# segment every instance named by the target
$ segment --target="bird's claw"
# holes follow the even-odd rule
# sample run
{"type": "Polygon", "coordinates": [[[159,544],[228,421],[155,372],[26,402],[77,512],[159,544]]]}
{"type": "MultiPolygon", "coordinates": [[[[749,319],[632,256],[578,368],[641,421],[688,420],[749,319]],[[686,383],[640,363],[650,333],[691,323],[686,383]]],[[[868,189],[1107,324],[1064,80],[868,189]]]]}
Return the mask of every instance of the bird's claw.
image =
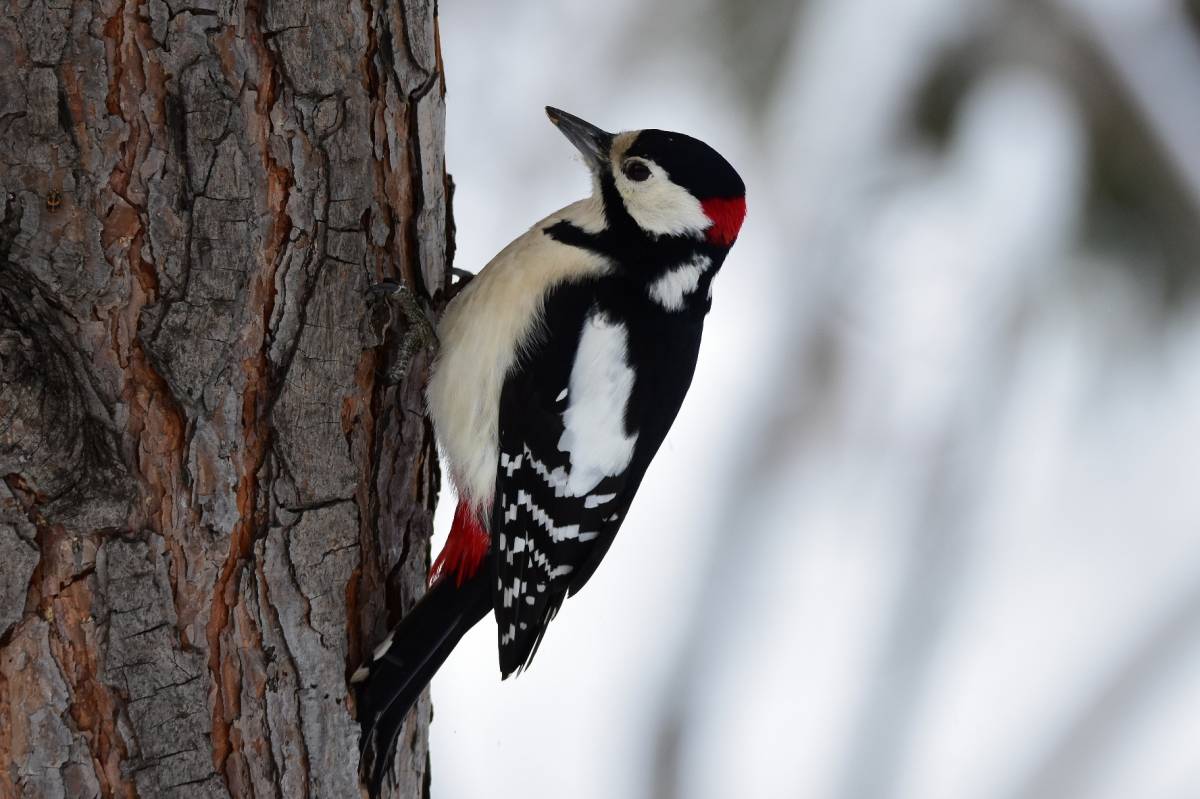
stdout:
{"type": "Polygon", "coordinates": [[[388,279],[372,284],[367,289],[368,293],[376,297],[388,297],[397,295],[408,290],[402,282],[388,279]]]}

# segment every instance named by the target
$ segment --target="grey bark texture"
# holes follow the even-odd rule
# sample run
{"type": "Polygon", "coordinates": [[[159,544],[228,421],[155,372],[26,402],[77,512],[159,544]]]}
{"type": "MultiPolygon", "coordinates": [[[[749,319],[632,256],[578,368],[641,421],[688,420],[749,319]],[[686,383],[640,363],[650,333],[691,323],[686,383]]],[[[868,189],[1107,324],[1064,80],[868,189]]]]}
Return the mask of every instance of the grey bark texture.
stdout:
{"type": "MultiPolygon", "coordinates": [[[[433,0],[94,0],[9,0],[0,21],[0,734],[0,797],[358,797],[358,731],[346,677],[422,589],[438,480],[436,454],[420,395],[428,356],[418,355],[404,384],[385,384],[405,323],[365,294],[371,283],[392,276],[440,297],[451,240],[443,149],[444,88],[433,0]]],[[[426,790],[428,701],[423,700],[398,749],[394,796],[418,796],[426,790]]]]}

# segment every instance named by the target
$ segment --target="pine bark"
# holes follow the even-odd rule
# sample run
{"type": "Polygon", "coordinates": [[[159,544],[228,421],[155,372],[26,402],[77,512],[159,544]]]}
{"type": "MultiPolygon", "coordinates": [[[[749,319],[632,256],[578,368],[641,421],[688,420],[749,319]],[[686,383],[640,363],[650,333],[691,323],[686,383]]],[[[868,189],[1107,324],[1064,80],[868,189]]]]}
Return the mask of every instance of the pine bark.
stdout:
{"type": "MultiPolygon", "coordinates": [[[[0,797],[357,797],[358,730],[346,676],[422,587],[438,480],[436,456],[420,390],[428,359],[421,354],[399,386],[385,380],[403,324],[365,294],[372,282],[399,275],[420,292],[444,290],[450,237],[443,153],[444,88],[433,0],[94,0],[8,0],[0,25],[0,797]]],[[[395,796],[418,796],[427,784],[427,699],[401,739],[395,796]]]]}

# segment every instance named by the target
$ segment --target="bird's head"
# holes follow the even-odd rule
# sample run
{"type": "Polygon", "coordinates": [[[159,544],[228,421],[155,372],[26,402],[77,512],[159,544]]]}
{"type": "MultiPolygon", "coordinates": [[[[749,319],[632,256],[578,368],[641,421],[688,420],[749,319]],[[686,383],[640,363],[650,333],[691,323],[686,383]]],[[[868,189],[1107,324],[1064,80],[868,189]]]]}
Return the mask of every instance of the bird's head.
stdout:
{"type": "Polygon", "coordinates": [[[707,144],[685,134],[649,129],[612,134],[561,110],[546,107],[547,116],[579,150],[594,174],[610,227],[632,224],[651,237],[692,237],[704,239],[716,247],[727,248],[734,244],[745,215],[745,184],[727,160],[707,144]]]}

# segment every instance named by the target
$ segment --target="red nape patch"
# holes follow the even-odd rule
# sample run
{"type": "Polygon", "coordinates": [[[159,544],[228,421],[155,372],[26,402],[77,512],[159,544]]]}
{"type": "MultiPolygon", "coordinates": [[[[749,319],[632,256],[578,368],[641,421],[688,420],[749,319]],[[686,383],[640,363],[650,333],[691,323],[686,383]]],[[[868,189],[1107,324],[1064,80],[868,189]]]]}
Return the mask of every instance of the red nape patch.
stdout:
{"type": "Polygon", "coordinates": [[[465,502],[460,502],[457,507],[449,535],[443,548],[431,567],[428,580],[431,585],[452,572],[455,576],[455,586],[460,586],[476,574],[482,564],[490,546],[490,538],[483,526],[465,502]]]}
{"type": "Polygon", "coordinates": [[[746,203],[743,197],[735,198],[712,198],[702,201],[701,205],[704,212],[714,224],[706,230],[707,239],[712,243],[719,246],[728,247],[732,245],[738,234],[744,220],[746,212],[746,203]]]}

